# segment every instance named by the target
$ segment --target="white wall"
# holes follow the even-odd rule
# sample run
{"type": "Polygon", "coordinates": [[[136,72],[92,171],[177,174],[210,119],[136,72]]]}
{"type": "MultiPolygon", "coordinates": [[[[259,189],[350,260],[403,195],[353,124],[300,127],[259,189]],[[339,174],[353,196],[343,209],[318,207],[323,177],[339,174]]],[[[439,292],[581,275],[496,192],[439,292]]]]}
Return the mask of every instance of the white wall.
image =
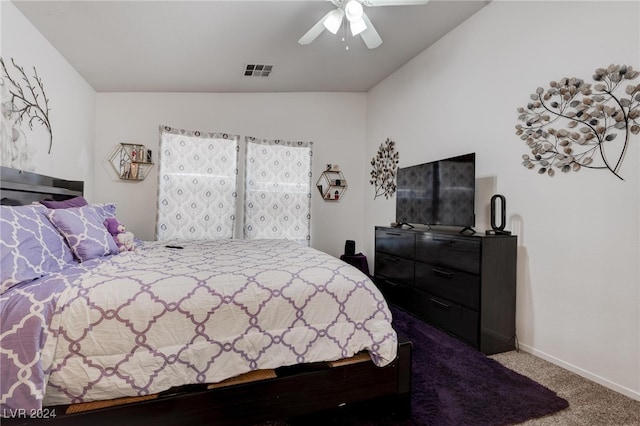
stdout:
{"type": "MultiPolygon", "coordinates": [[[[35,122],[31,131],[25,121],[21,127],[30,146],[35,150],[33,172],[61,178],[85,181],[85,194],[91,201],[93,185],[93,151],[95,140],[95,109],[96,93],[78,73],[14,6],[11,2],[1,0],[1,55],[7,65],[14,59],[16,63],[24,68],[30,79],[35,66],[48,98],[50,111],[49,115],[53,137],[51,153],[48,153],[49,143],[48,134],[44,128],[35,122]]],[[[11,74],[14,68],[9,66],[11,74]]]]}
{"type": "MultiPolygon", "coordinates": [[[[493,193],[506,195],[507,228],[518,235],[517,334],[522,348],[640,400],[640,371],[639,172],[639,136],[633,137],[621,171],[623,182],[607,171],[584,170],[567,175],[541,176],[519,164],[528,147],[515,134],[517,107],[526,105],[537,86],[548,87],[549,81],[574,76],[590,81],[595,69],[614,63],[640,68],[640,4],[636,2],[526,2],[494,1],[368,93],[366,158],[372,158],[386,136],[396,140],[402,166],[470,152],[477,152],[477,230],[482,232],[489,227],[488,204],[493,193]]],[[[395,216],[395,201],[374,200],[372,186],[365,193],[365,220],[366,251],[373,253],[373,226],[388,224],[395,216]]]]}
{"type": "MultiPolygon", "coordinates": [[[[157,159],[158,125],[169,125],[176,128],[242,135],[240,165],[244,154],[244,136],[263,138],[313,142],[312,176],[312,246],[336,256],[343,253],[345,239],[363,241],[362,214],[362,194],[366,187],[361,177],[365,172],[364,155],[365,113],[366,94],[327,93],[233,94],[166,94],[100,93],[97,97],[97,143],[95,149],[95,172],[97,201],[114,201],[118,203],[118,216],[127,228],[144,240],[154,239],[155,216],[157,197],[157,166],[143,182],[119,181],[104,160],[115,145],[121,142],[141,143],[152,149],[157,159]],[[344,197],[338,202],[323,201],[315,187],[316,182],[327,163],[338,163],[349,185],[344,197]]],[[[237,203],[243,203],[240,196],[237,203]]]]}

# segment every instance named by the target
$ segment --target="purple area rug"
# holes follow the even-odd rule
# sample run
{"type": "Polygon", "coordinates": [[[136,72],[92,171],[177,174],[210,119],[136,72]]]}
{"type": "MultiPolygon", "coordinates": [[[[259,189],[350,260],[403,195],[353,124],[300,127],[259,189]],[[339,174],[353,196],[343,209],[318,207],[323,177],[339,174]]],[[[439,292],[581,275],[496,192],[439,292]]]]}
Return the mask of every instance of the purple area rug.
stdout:
{"type": "Polygon", "coordinates": [[[550,414],[568,407],[568,402],[558,396],[552,391],[534,381],[507,368],[465,344],[399,309],[392,308],[394,317],[394,326],[398,332],[408,337],[413,343],[412,418],[404,424],[415,425],[507,425],[550,414]]]}
{"type": "Polygon", "coordinates": [[[325,416],[306,417],[304,424],[362,425],[434,426],[491,425],[508,425],[551,414],[568,407],[568,403],[554,392],[532,380],[509,369],[456,339],[399,309],[392,307],[395,329],[413,342],[412,383],[412,416],[408,419],[399,419],[380,413],[376,406],[363,406],[356,410],[330,413],[325,416]]]}

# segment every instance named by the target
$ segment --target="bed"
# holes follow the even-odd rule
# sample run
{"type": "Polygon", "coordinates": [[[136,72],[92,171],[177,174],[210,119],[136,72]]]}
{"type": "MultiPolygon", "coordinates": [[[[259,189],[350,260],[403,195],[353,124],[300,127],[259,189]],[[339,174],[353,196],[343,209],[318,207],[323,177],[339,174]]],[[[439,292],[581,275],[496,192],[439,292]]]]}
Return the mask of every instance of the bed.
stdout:
{"type": "Polygon", "coordinates": [[[398,338],[391,326],[391,315],[386,303],[369,278],[350,265],[314,249],[279,240],[235,240],[144,242],[134,251],[120,253],[107,246],[103,255],[95,256],[72,237],[79,232],[66,223],[72,210],[80,212],[88,236],[91,223],[116,214],[114,205],[105,204],[62,209],[28,205],[41,199],[73,200],[82,195],[83,183],[2,168],[2,202],[4,215],[18,211],[49,219],[73,253],[71,259],[52,234],[46,246],[63,251],[46,273],[36,267],[35,278],[2,278],[0,361],[2,368],[1,396],[3,424],[141,424],[195,424],[215,420],[215,424],[246,424],[273,419],[287,418],[383,397],[400,416],[410,410],[411,343],[398,338]]]}

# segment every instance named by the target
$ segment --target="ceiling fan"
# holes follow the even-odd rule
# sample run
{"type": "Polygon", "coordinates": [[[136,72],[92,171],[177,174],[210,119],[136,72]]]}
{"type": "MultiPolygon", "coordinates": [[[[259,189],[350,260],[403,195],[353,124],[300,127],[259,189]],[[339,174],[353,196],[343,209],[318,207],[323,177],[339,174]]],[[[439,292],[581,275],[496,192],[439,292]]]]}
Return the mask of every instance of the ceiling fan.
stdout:
{"type": "Polygon", "coordinates": [[[424,5],[430,0],[328,0],[337,7],[328,13],[321,19],[306,33],[299,39],[298,43],[302,45],[307,45],[314,41],[325,29],[336,35],[342,25],[344,18],[348,21],[352,36],[360,35],[368,48],[372,49],[376,48],[382,44],[382,39],[363,10],[363,5],[368,7],[381,6],[424,5]]]}

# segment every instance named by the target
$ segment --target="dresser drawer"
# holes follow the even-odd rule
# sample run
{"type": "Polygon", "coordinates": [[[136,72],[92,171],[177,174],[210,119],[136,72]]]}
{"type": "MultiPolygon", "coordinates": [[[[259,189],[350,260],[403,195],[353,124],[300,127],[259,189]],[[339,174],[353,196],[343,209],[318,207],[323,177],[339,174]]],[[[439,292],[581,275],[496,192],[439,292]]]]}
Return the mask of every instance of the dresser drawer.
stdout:
{"type": "Polygon", "coordinates": [[[471,309],[480,310],[480,279],[478,275],[466,273],[459,270],[451,269],[437,265],[416,262],[415,267],[415,286],[423,290],[465,306],[471,309]]]}
{"type": "Polygon", "coordinates": [[[411,311],[414,306],[413,304],[412,289],[407,285],[396,282],[398,281],[389,280],[383,277],[375,277],[375,283],[379,290],[380,290],[387,301],[407,310],[411,311]]]}
{"type": "Polygon", "coordinates": [[[460,238],[455,236],[435,234],[425,234],[416,236],[416,260],[457,269],[471,273],[480,274],[480,269],[481,247],[480,240],[465,238],[460,238]]]}
{"type": "Polygon", "coordinates": [[[415,248],[415,234],[408,232],[397,232],[390,229],[386,230],[376,230],[375,237],[375,247],[376,251],[380,251],[392,254],[399,257],[403,257],[413,259],[415,248]]]}
{"type": "Polygon", "coordinates": [[[425,292],[426,299],[420,306],[415,308],[419,310],[419,315],[428,322],[448,332],[457,336],[477,348],[479,341],[479,330],[478,325],[479,313],[447,300],[425,292]]]}
{"type": "Polygon", "coordinates": [[[414,261],[409,260],[383,253],[376,252],[375,263],[375,274],[376,278],[381,276],[393,282],[396,281],[412,284],[414,279],[414,261]]]}

